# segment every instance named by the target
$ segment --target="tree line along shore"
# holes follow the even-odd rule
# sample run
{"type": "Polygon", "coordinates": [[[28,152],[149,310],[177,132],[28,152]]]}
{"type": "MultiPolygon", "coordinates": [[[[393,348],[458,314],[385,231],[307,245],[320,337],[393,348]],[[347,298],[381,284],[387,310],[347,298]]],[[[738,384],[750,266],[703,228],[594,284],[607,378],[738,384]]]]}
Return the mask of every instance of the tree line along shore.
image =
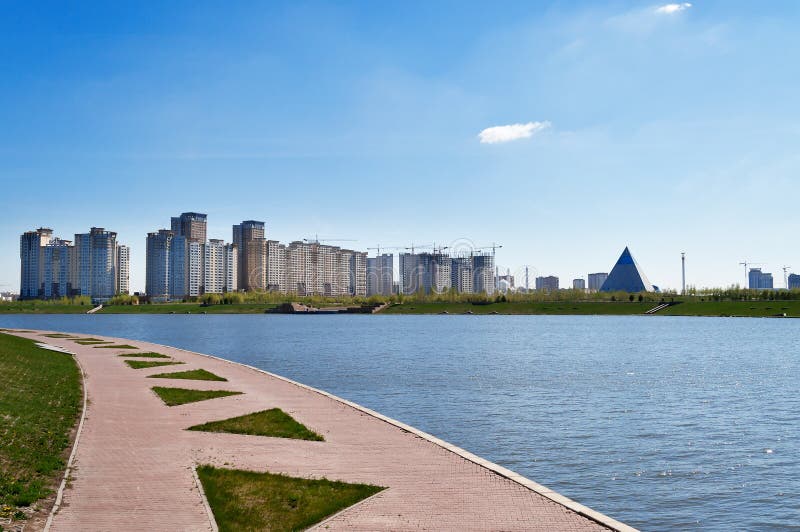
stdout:
{"type": "MultiPolygon", "coordinates": [[[[105,303],[97,313],[104,314],[255,314],[280,312],[280,307],[293,302],[317,309],[336,308],[366,308],[379,309],[379,314],[572,315],[637,315],[651,312],[658,315],[705,316],[783,317],[800,317],[800,291],[773,290],[753,290],[730,288],[704,291],[687,295],[647,292],[632,294],[622,292],[589,294],[575,290],[565,290],[552,293],[515,293],[492,295],[458,294],[454,293],[332,298],[318,296],[300,297],[292,294],[248,293],[212,294],[179,302],[149,303],[134,296],[118,296],[105,303]]],[[[80,314],[94,308],[87,296],[54,300],[29,300],[0,303],[0,314],[80,314]]]]}

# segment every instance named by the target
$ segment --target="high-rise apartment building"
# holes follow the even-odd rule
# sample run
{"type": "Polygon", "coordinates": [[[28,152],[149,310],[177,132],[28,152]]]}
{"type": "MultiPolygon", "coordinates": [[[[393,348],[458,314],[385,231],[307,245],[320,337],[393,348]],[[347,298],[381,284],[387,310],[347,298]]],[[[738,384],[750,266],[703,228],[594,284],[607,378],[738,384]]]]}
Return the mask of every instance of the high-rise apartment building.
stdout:
{"type": "Polygon", "coordinates": [[[285,293],[288,291],[287,270],[287,249],[285,245],[275,240],[267,240],[267,290],[285,293]]]}
{"type": "Polygon", "coordinates": [[[350,268],[349,275],[350,284],[349,287],[349,294],[355,296],[365,296],[367,293],[366,268],[367,269],[367,252],[352,251],[349,263],[350,268]]]}
{"type": "Polygon", "coordinates": [[[109,299],[118,293],[120,284],[117,234],[102,228],[90,228],[90,233],[75,234],[74,243],[54,237],[51,229],[42,228],[24,233],[20,240],[21,276],[21,295],[22,299],[69,297],[83,295],[100,301],[109,299]]]}
{"type": "Polygon", "coordinates": [[[117,271],[117,250],[116,233],[103,228],[93,227],[89,233],[75,234],[75,247],[80,295],[90,296],[95,299],[109,299],[116,294],[118,284],[117,271]]]}
{"type": "Polygon", "coordinates": [[[574,290],[578,290],[585,291],[586,289],[586,280],[582,278],[575,278],[577,279],[573,279],[572,287],[574,290]]]}
{"type": "Polygon", "coordinates": [[[588,290],[591,292],[598,292],[605,282],[608,277],[608,273],[604,272],[599,273],[588,273],[588,290]]]}
{"type": "Polygon", "coordinates": [[[559,290],[559,278],[555,276],[541,276],[536,278],[535,282],[535,286],[537,291],[548,292],[554,292],[559,290]]]}
{"type": "Polygon", "coordinates": [[[465,256],[453,257],[451,263],[451,287],[460,293],[473,293],[473,259],[471,255],[463,255],[465,256]]]}
{"type": "Polygon", "coordinates": [[[787,288],[791,290],[800,289],[800,275],[796,274],[789,274],[787,281],[787,288]]]}
{"type": "Polygon", "coordinates": [[[204,293],[223,293],[235,291],[237,285],[238,271],[237,249],[235,245],[231,244],[225,244],[223,240],[212,239],[205,245],[204,272],[204,280],[203,287],[204,293]]]}
{"type": "Polygon", "coordinates": [[[449,255],[442,253],[405,253],[400,255],[400,264],[404,290],[404,294],[423,293],[428,294],[432,292],[437,293],[443,293],[449,291],[452,285],[452,260],[449,255]]]}
{"type": "Polygon", "coordinates": [[[269,249],[268,271],[267,275],[271,287],[276,287],[285,277],[285,289],[282,285],[278,290],[285,293],[295,293],[301,296],[316,295],[335,297],[348,295],[363,296],[367,294],[366,267],[366,253],[321,244],[317,242],[292,242],[284,248],[272,240],[269,249]]]}
{"type": "Polygon", "coordinates": [[[154,301],[168,301],[171,297],[171,265],[172,261],[171,252],[172,244],[175,234],[172,230],[162,229],[156,232],[148,233],[146,243],[146,294],[154,301]]]}
{"type": "Polygon", "coordinates": [[[392,295],[394,280],[394,266],[392,254],[382,254],[375,257],[367,258],[366,273],[366,292],[368,296],[377,295],[383,295],[388,296],[392,295]]]}
{"type": "Polygon", "coordinates": [[[771,273],[762,272],[761,268],[751,268],[748,275],[749,281],[749,289],[773,289],[773,277],[771,273]]]}
{"type": "Polygon", "coordinates": [[[43,297],[44,255],[42,248],[48,245],[53,238],[53,230],[48,228],[41,228],[23,233],[20,238],[20,249],[21,271],[20,299],[31,299],[43,297]]]}
{"type": "Polygon", "coordinates": [[[76,294],[73,285],[75,280],[74,255],[74,249],[71,241],[54,238],[42,248],[43,256],[42,265],[43,269],[42,288],[42,297],[46,299],[68,297],[76,294]]]}
{"type": "Polygon", "coordinates": [[[171,218],[171,229],[176,236],[182,236],[186,237],[187,241],[193,241],[203,243],[207,240],[207,215],[202,213],[188,212],[180,215],[181,216],[171,218]]]}
{"type": "Polygon", "coordinates": [[[239,267],[238,276],[239,288],[247,291],[262,290],[267,289],[267,242],[265,236],[265,222],[249,220],[233,226],[233,243],[237,246],[239,267]]]}
{"type": "Polygon", "coordinates": [[[147,294],[155,301],[186,299],[199,297],[207,293],[222,293],[236,291],[239,285],[239,251],[237,246],[218,239],[206,240],[206,215],[198,213],[184,213],[180,216],[172,218],[172,230],[163,229],[148,235],[147,268],[147,294]]]}
{"type": "Polygon", "coordinates": [[[494,276],[494,258],[492,254],[479,252],[455,257],[439,252],[433,253],[404,253],[399,255],[400,261],[399,267],[400,275],[400,292],[407,295],[421,292],[427,294],[432,292],[441,293],[454,289],[460,293],[481,293],[492,294],[496,291],[494,276]]]}
{"type": "Polygon", "coordinates": [[[472,255],[473,285],[473,293],[479,294],[484,293],[491,296],[496,290],[495,281],[495,264],[494,255],[487,252],[482,253],[476,253],[472,255]]]}
{"type": "Polygon", "coordinates": [[[117,293],[122,294],[130,294],[130,248],[127,246],[118,244],[117,247],[117,293]]]}

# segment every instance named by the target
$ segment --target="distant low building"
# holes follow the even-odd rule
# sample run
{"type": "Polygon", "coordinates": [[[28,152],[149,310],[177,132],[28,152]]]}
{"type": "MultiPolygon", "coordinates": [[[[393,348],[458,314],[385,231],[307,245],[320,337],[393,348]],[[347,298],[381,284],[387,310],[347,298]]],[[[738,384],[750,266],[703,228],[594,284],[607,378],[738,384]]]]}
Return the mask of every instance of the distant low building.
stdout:
{"type": "Polygon", "coordinates": [[[585,279],[581,278],[576,278],[578,279],[573,279],[573,281],[572,286],[574,290],[578,290],[585,291],[586,289],[586,283],[585,279]]]}
{"type": "Polygon", "coordinates": [[[608,277],[608,273],[604,272],[597,273],[588,273],[588,290],[591,292],[598,292],[608,277]]]}
{"type": "Polygon", "coordinates": [[[535,286],[537,291],[546,292],[554,292],[559,290],[559,278],[556,276],[541,276],[536,278],[535,282],[535,286]]]}
{"type": "Polygon", "coordinates": [[[512,289],[512,291],[515,287],[515,277],[509,273],[510,274],[502,275],[498,276],[498,283],[503,281],[507,283],[508,288],[512,289]]]}

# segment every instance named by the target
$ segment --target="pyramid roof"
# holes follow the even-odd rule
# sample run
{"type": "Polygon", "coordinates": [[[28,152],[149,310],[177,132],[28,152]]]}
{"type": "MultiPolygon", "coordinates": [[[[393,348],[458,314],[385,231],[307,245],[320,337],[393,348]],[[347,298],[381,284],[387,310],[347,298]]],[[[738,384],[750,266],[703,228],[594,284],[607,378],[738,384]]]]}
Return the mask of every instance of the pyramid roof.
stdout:
{"type": "Polygon", "coordinates": [[[626,247],[611,271],[608,277],[600,289],[601,292],[623,291],[633,293],[647,291],[654,291],[654,288],[632,255],[627,247],[626,247]]]}

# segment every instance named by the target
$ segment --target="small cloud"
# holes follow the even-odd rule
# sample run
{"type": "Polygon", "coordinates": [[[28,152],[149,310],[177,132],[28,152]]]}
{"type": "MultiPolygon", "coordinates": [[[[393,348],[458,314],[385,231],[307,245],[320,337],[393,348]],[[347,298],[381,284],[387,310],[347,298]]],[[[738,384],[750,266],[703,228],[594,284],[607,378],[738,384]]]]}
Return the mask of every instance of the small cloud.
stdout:
{"type": "Polygon", "coordinates": [[[680,12],[692,7],[692,3],[685,2],[683,3],[673,3],[660,6],[656,8],[655,12],[659,14],[672,14],[680,12]]]}
{"type": "Polygon", "coordinates": [[[542,122],[530,122],[523,124],[514,124],[490,127],[483,130],[479,133],[480,142],[487,144],[503,143],[524,138],[528,138],[541,131],[550,127],[550,122],[544,121],[542,122]]]}

